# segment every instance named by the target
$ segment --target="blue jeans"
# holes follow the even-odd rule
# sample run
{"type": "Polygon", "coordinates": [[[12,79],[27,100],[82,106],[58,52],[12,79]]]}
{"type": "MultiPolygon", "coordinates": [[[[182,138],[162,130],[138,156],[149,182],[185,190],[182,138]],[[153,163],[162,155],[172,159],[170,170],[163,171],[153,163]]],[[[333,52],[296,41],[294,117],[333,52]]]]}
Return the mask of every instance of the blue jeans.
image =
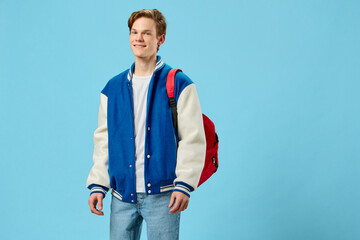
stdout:
{"type": "Polygon", "coordinates": [[[121,201],[112,195],[111,203],[110,224],[110,240],[139,240],[141,232],[143,219],[144,219],[147,225],[147,236],[148,240],[178,240],[179,238],[180,212],[174,214],[170,213],[168,207],[172,192],[171,190],[170,192],[151,195],[147,195],[144,193],[137,193],[138,204],[133,204],[121,201]]]}

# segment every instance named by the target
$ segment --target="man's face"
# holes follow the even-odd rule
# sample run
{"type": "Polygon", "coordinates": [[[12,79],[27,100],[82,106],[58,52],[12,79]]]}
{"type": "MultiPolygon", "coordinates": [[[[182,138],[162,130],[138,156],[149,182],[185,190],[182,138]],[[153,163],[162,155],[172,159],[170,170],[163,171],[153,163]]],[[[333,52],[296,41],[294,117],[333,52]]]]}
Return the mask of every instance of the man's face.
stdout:
{"type": "Polygon", "coordinates": [[[156,57],[157,50],[158,46],[162,44],[165,39],[164,35],[157,37],[156,34],[156,24],[154,20],[145,17],[141,17],[134,22],[131,29],[130,34],[130,42],[131,48],[135,57],[142,58],[152,58],[156,57]]]}

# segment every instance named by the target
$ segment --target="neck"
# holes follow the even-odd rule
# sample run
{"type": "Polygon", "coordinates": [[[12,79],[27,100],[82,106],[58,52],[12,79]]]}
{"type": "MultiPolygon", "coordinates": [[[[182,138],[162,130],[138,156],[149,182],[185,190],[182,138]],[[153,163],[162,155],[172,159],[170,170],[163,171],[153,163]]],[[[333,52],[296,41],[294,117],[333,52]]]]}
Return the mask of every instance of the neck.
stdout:
{"type": "Polygon", "coordinates": [[[141,58],[135,57],[135,65],[134,74],[138,76],[148,76],[152,75],[155,69],[157,57],[156,58],[156,55],[149,58],[141,58]]]}

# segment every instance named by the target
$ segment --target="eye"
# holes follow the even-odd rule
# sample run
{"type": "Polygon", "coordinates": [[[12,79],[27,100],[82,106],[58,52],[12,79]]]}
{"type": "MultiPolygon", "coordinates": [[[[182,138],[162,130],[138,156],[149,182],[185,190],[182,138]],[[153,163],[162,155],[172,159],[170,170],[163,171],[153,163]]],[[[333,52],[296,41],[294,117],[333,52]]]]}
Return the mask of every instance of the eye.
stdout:
{"type": "Polygon", "coordinates": [[[152,35],[151,34],[150,32],[148,32],[144,34],[148,35],[152,35]]]}
{"type": "Polygon", "coordinates": [[[136,31],[132,31],[131,34],[136,34],[137,32],[136,31]]]}

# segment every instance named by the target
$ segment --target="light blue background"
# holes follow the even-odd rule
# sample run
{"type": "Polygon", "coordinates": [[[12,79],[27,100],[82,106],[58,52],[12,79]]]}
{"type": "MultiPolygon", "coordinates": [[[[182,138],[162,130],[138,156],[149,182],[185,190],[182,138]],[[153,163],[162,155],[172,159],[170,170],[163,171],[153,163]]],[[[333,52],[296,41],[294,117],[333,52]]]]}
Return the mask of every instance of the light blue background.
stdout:
{"type": "Polygon", "coordinates": [[[105,199],[105,216],[101,217],[90,213],[88,203],[89,192],[85,187],[86,178],[92,165],[93,133],[96,128],[100,92],[108,80],[130,66],[134,59],[128,41],[127,19],[133,11],[145,8],[157,8],[163,12],[168,22],[167,38],[159,53],[167,64],[180,68],[195,81],[203,110],[215,123],[220,139],[220,167],[218,172],[191,196],[189,208],[182,214],[181,239],[312,240],[360,240],[360,152],[360,82],[360,5],[358,1],[230,1],[96,1],[92,0],[32,1],[0,0],[0,147],[0,174],[1,192],[0,239],[108,239],[110,194],[105,199]]]}

